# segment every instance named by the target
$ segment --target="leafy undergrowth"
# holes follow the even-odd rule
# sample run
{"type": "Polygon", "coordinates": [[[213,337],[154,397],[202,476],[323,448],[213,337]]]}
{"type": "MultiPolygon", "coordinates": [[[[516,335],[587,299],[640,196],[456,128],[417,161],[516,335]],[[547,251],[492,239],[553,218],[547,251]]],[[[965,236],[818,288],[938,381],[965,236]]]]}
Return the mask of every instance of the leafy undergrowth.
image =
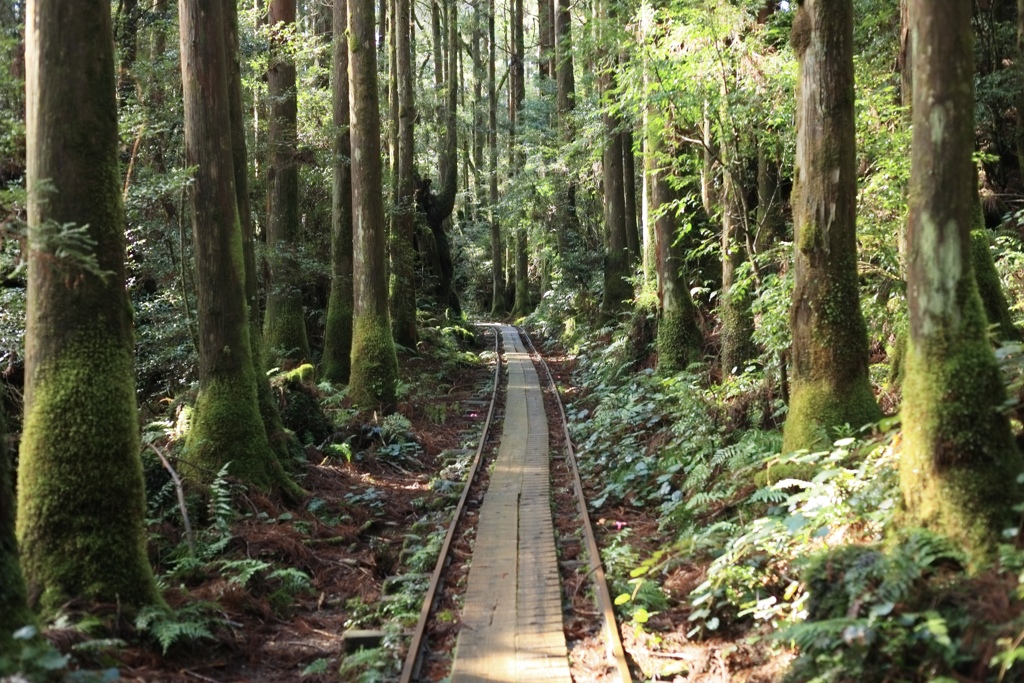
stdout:
{"type": "MultiPolygon", "coordinates": [[[[997,564],[983,571],[968,574],[966,556],[946,538],[928,531],[901,527],[897,467],[900,450],[899,424],[891,418],[861,433],[836,434],[834,446],[822,452],[782,454],[778,426],[785,408],[760,369],[715,384],[704,366],[664,377],[647,368],[626,331],[608,328],[586,340],[573,339],[575,387],[564,397],[600,540],[625,643],[639,680],[718,681],[1024,681],[1024,558],[1018,529],[1009,529],[997,564]]],[[[1010,377],[1019,377],[1019,349],[1001,353],[1010,377]]]]}
{"type": "Polygon", "coordinates": [[[26,630],[20,660],[0,660],[0,676],[20,671],[28,681],[327,681],[379,681],[395,677],[400,667],[405,642],[397,636],[416,623],[426,583],[421,577],[433,568],[465,468],[462,451],[478,430],[483,417],[462,405],[487,390],[490,378],[485,345],[458,329],[425,328],[418,356],[406,356],[398,412],[385,418],[353,411],[341,390],[326,384],[316,385],[304,369],[271,379],[287,419],[290,403],[300,397],[290,425],[304,446],[287,467],[310,496],[290,508],[234,481],[228,463],[207,490],[184,490],[191,534],[187,532],[173,481],[156,456],[158,452],[175,465],[184,440],[187,408],[182,407],[144,428],[145,454],[149,516],[150,553],[168,608],[151,607],[128,617],[116,607],[87,613],[69,604],[64,615],[44,629],[45,641],[26,630]],[[386,634],[378,648],[346,654],[341,635],[350,628],[383,630],[386,634]]]}

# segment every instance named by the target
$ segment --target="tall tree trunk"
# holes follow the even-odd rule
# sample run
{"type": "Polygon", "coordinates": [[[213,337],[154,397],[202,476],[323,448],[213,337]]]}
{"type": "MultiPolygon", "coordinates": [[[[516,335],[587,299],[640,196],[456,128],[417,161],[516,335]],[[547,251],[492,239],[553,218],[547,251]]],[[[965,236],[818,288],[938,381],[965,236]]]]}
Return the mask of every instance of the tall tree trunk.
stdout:
{"type": "Polygon", "coordinates": [[[411,34],[413,20],[410,0],[396,0],[394,16],[396,35],[396,56],[398,91],[398,136],[396,188],[391,239],[391,257],[392,269],[391,302],[392,326],[395,342],[406,348],[414,349],[418,338],[416,322],[415,241],[416,224],[414,170],[414,129],[416,114],[414,98],[411,34]]]}
{"type": "Polygon", "coordinates": [[[256,273],[255,238],[248,184],[248,160],[244,128],[237,6],[234,0],[223,0],[224,6],[228,71],[228,90],[232,156],[236,198],[242,236],[242,246],[245,270],[244,281],[250,341],[259,408],[268,440],[279,460],[287,460],[298,447],[297,438],[285,429],[282,423],[276,397],[272,394],[269,382],[265,372],[262,333],[254,313],[258,308],[258,285],[256,273]]]}
{"type": "Polygon", "coordinates": [[[830,444],[832,428],[846,423],[858,428],[881,417],[868,376],[868,343],[865,323],[860,309],[857,270],[853,37],[853,0],[806,0],[796,12],[791,40],[799,62],[795,183],[793,194],[795,282],[790,323],[792,334],[792,370],[789,412],[784,431],[784,451],[790,451],[830,444]]]}
{"type": "MultiPolygon", "coordinates": [[[[601,309],[602,317],[607,320],[626,307],[626,301],[633,297],[632,287],[627,279],[629,275],[629,256],[625,209],[622,135],[619,129],[621,120],[605,104],[602,116],[604,133],[603,176],[604,191],[603,210],[605,229],[604,288],[601,309]]],[[[600,77],[600,91],[603,98],[615,88],[614,71],[617,59],[611,56],[609,71],[600,77]]],[[[602,18],[610,22],[614,17],[610,15],[602,18]]]]}
{"type": "Polygon", "coordinates": [[[19,459],[17,529],[22,565],[33,605],[49,617],[71,599],[133,607],[162,603],[147,558],[144,526],[145,506],[135,388],[133,312],[125,289],[125,224],[120,185],[115,74],[110,6],[106,0],[33,0],[28,4],[26,25],[27,177],[29,238],[25,365],[25,407],[19,459]],[[68,245],[64,226],[73,225],[93,241],[92,251],[71,258],[60,255],[68,245]]]}
{"type": "Polygon", "coordinates": [[[270,66],[267,75],[270,110],[268,147],[270,155],[267,243],[270,268],[264,322],[264,340],[272,362],[309,360],[310,355],[302,303],[302,276],[298,259],[301,238],[298,199],[297,121],[296,66],[283,37],[295,22],[296,0],[270,0],[269,20],[273,36],[270,66]]]}
{"type": "Polygon", "coordinates": [[[199,392],[186,445],[189,467],[184,473],[196,480],[206,481],[229,462],[231,475],[259,488],[279,488],[294,496],[301,491],[288,479],[270,447],[259,408],[246,299],[242,227],[239,219],[233,160],[225,18],[227,2],[209,3],[198,0],[179,0],[181,63],[185,111],[185,164],[197,168],[191,204],[198,295],[199,341],[199,392]]]}
{"type": "Polygon", "coordinates": [[[544,79],[555,78],[554,59],[554,42],[555,38],[554,25],[554,0],[538,0],[537,4],[538,18],[538,60],[539,78],[544,79]]]}
{"type": "MultiPolygon", "coordinates": [[[[523,0],[512,0],[512,53],[510,71],[510,139],[509,144],[511,168],[520,169],[523,161],[522,152],[518,142],[518,132],[519,120],[525,98],[525,66],[524,13],[523,0]]],[[[512,315],[517,318],[525,315],[532,309],[529,294],[528,263],[528,234],[521,221],[516,230],[514,244],[515,254],[514,271],[515,293],[512,315]]]]}
{"type": "MultiPolygon", "coordinates": [[[[746,190],[737,182],[734,170],[740,165],[724,157],[723,181],[720,195],[722,204],[722,239],[721,243],[722,285],[719,300],[719,314],[722,323],[721,338],[721,365],[723,375],[740,374],[757,353],[753,340],[754,323],[751,307],[753,297],[751,288],[738,285],[736,272],[748,257],[745,225],[740,194],[746,190]]],[[[722,149],[727,148],[723,142],[722,149]]]]}
{"type": "MultiPolygon", "coordinates": [[[[573,63],[571,13],[569,0],[557,0],[557,10],[555,16],[555,32],[556,104],[559,136],[563,144],[568,144],[573,138],[572,112],[575,106],[575,85],[573,63]]],[[[559,258],[564,258],[568,250],[568,232],[576,228],[577,222],[575,211],[575,181],[568,171],[561,180],[563,196],[557,207],[557,241],[559,258]]]]}
{"type": "Polygon", "coordinates": [[[27,607],[27,591],[19,564],[17,542],[15,532],[15,510],[13,481],[11,476],[13,457],[6,446],[6,432],[2,417],[4,408],[0,405],[0,657],[15,649],[12,634],[21,627],[35,623],[35,617],[27,607]]]}
{"type": "Polygon", "coordinates": [[[504,249],[500,227],[496,212],[498,196],[497,109],[496,58],[496,36],[495,32],[496,0],[488,0],[488,79],[487,83],[488,111],[488,129],[487,133],[488,155],[488,182],[490,239],[491,259],[492,299],[491,318],[501,319],[505,313],[505,284],[503,259],[504,249]]]}
{"type": "Polygon", "coordinates": [[[363,409],[390,408],[395,403],[398,369],[388,310],[388,292],[385,274],[386,250],[386,232],[384,220],[380,149],[380,125],[376,57],[374,46],[374,0],[350,0],[347,39],[349,51],[350,112],[350,138],[352,150],[352,187],[354,282],[353,335],[349,392],[354,402],[363,409]]]}
{"type": "Polygon", "coordinates": [[[348,10],[347,0],[333,0],[332,116],[334,128],[333,149],[332,216],[332,278],[325,333],[323,357],[323,377],[331,382],[348,383],[350,373],[353,315],[353,249],[351,155],[349,115],[348,48],[345,35],[348,10]]]}
{"type": "Polygon", "coordinates": [[[974,122],[974,67],[970,4],[910,0],[914,85],[908,271],[909,337],[903,408],[904,440],[900,466],[900,482],[909,523],[943,531],[973,554],[975,560],[993,557],[1003,530],[1018,523],[1013,507],[1019,499],[1017,478],[1022,466],[1007,419],[1000,409],[1006,394],[987,334],[987,324],[971,265],[969,233],[972,221],[974,122]]]}
{"type": "Polygon", "coordinates": [[[678,223],[676,209],[672,206],[679,198],[679,194],[669,183],[665,160],[652,158],[662,154],[663,142],[659,139],[649,138],[651,142],[650,154],[652,167],[658,165],[651,178],[652,212],[656,217],[654,221],[659,291],[660,314],[656,341],[659,371],[672,372],[683,370],[691,363],[699,360],[701,336],[696,319],[696,310],[691,297],[684,264],[685,250],[677,241],[678,223]]]}
{"type": "Polygon", "coordinates": [[[633,265],[637,263],[641,256],[640,237],[637,216],[637,202],[634,139],[633,131],[627,126],[622,132],[624,210],[626,239],[631,269],[633,265]]]}

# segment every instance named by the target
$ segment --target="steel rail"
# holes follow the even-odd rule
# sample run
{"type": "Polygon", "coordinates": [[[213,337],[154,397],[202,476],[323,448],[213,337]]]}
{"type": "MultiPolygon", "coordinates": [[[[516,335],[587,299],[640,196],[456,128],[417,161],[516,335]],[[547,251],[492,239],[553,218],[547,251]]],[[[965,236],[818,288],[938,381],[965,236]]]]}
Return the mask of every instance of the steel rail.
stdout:
{"type": "Polygon", "coordinates": [[[523,328],[517,328],[528,343],[533,357],[537,359],[544,370],[559,410],[566,447],[566,462],[570,464],[573,477],[579,512],[582,519],[589,559],[590,573],[596,587],[598,606],[603,616],[608,654],[610,659],[614,659],[621,683],[632,683],[631,675],[622,644],[614,613],[612,599],[609,591],[599,550],[593,531],[569,430],[565,410],[552,374],[543,357],[538,353],[529,336],[523,328]]]}
{"type": "Polygon", "coordinates": [[[459,522],[462,516],[471,486],[477,474],[492,422],[499,389],[502,364],[502,357],[500,351],[501,336],[497,326],[489,326],[495,333],[495,368],[491,399],[486,418],[471,468],[439,554],[423,604],[417,624],[412,636],[399,681],[403,683],[410,683],[414,675],[418,673],[422,646],[427,624],[459,522]]]}

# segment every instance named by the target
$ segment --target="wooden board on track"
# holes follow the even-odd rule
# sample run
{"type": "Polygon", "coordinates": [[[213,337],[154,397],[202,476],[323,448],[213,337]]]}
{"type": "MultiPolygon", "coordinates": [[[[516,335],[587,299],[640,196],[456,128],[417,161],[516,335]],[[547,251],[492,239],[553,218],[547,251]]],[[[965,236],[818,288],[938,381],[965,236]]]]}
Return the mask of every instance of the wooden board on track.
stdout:
{"type": "Polygon", "coordinates": [[[515,328],[500,327],[508,368],[508,384],[503,431],[490,485],[482,505],[451,678],[451,683],[536,681],[571,683],[562,620],[561,599],[549,495],[548,432],[539,378],[515,328]]]}

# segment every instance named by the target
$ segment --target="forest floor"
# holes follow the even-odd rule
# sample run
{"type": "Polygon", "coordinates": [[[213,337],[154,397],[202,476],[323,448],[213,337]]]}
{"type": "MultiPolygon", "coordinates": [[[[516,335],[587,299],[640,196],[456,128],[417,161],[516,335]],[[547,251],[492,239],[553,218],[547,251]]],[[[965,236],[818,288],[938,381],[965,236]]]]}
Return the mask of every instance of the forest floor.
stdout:
{"type": "MultiPolygon", "coordinates": [[[[167,538],[180,538],[181,529],[166,517],[149,528],[164,594],[178,616],[151,634],[168,640],[165,653],[157,642],[127,648],[77,647],[75,656],[82,668],[117,667],[124,681],[249,683],[395,680],[407,639],[394,637],[413,630],[427,576],[461,487],[449,483],[462,472],[486,414],[481,394],[493,371],[491,364],[453,364],[426,355],[407,364],[415,369],[413,382],[432,387],[429,396],[413,395],[398,408],[411,424],[403,448],[388,447],[373,423],[352,422],[328,442],[352,441],[352,458],[339,457],[337,449],[308,446],[300,483],[310,495],[301,505],[291,506],[233,485],[230,496],[237,511],[216,555],[193,563],[181,562],[181,544],[169,551],[167,538]],[[346,654],[343,634],[351,627],[383,629],[388,633],[379,650],[346,654]],[[280,570],[299,569],[309,580],[287,582],[278,576],[280,570]]],[[[704,580],[704,566],[683,563],[664,581],[669,607],[653,614],[645,624],[619,624],[636,680],[768,683],[780,679],[792,656],[747,632],[723,633],[706,640],[689,640],[689,591],[704,580]]],[[[610,679],[585,564],[576,561],[571,545],[560,548],[568,607],[566,629],[575,683],[602,683],[610,679]]],[[[626,533],[633,551],[645,557],[657,551],[661,540],[655,511],[619,506],[591,511],[601,547],[615,545],[617,536],[626,533]]],[[[575,534],[576,516],[565,458],[553,459],[556,524],[563,536],[575,534]]],[[[458,609],[441,609],[444,615],[437,650],[451,650],[458,628],[458,609]]],[[[547,359],[561,391],[572,385],[573,359],[556,355],[547,359]]],[[[79,631],[52,628],[47,636],[64,651],[88,638],[79,631]]],[[[546,398],[554,454],[565,454],[555,404],[550,395],[546,398]]],[[[445,653],[434,652],[426,676],[439,681],[446,672],[445,653]]],[[[208,544],[214,544],[215,512],[207,513],[208,544]]],[[[595,484],[584,484],[596,499],[595,484]]]]}

